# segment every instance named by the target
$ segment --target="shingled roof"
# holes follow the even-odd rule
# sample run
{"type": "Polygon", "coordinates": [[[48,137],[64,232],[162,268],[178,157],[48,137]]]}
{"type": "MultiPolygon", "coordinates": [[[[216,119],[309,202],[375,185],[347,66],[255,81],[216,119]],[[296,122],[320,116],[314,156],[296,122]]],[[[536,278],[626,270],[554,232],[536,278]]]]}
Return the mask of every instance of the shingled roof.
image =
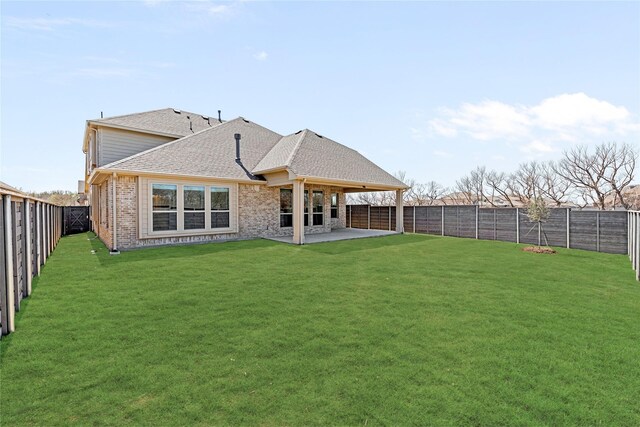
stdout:
{"type": "Polygon", "coordinates": [[[356,151],[310,130],[306,129],[293,134],[283,137],[259,163],[253,171],[256,175],[279,169],[288,169],[298,176],[340,181],[346,181],[367,184],[374,184],[395,187],[407,187],[403,183],[356,151]]]}
{"type": "MultiPolygon", "coordinates": [[[[104,166],[98,169],[107,170],[179,175],[236,180],[263,180],[262,175],[274,171],[287,170],[300,177],[344,183],[356,186],[371,184],[383,188],[407,188],[404,184],[356,151],[307,129],[284,136],[240,117],[236,119],[209,127],[184,137],[104,166]],[[241,134],[240,153],[241,163],[236,162],[235,134],[241,134]]],[[[177,133],[179,122],[172,108],[102,120],[118,119],[118,123],[128,123],[129,127],[156,126],[154,121],[171,116],[170,123],[162,125],[165,130],[171,128],[177,133]]]]}
{"type": "Polygon", "coordinates": [[[242,118],[238,118],[219,125],[140,153],[104,166],[100,169],[108,169],[152,173],[168,174],[237,180],[250,180],[263,179],[252,175],[251,171],[283,136],[261,126],[242,118]],[[237,132],[241,134],[241,165],[236,162],[236,149],[234,136],[237,132]]]}
{"type": "Polygon", "coordinates": [[[169,135],[179,137],[190,135],[223,123],[216,118],[171,108],[163,109],[99,119],[90,120],[91,123],[106,125],[110,125],[144,131],[169,135]]]}

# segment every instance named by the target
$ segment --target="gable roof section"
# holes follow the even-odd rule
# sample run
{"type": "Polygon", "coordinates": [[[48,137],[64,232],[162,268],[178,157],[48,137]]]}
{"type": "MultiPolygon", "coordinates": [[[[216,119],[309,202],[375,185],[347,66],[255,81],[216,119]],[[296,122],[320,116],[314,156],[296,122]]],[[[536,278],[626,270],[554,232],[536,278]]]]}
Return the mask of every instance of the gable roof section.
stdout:
{"type": "Polygon", "coordinates": [[[407,189],[406,185],[356,151],[325,137],[319,135],[312,131],[306,129],[295,134],[283,137],[260,162],[253,171],[255,175],[279,169],[287,169],[299,176],[365,184],[367,183],[407,189]]]}
{"type": "Polygon", "coordinates": [[[222,123],[216,118],[205,116],[200,114],[177,110],[169,108],[100,119],[91,120],[88,122],[100,125],[120,127],[144,132],[155,133],[180,137],[191,135],[218,125],[222,123]]]}
{"type": "Polygon", "coordinates": [[[219,125],[151,149],[101,167],[102,170],[126,171],[146,173],[168,174],[186,176],[193,176],[234,180],[251,180],[260,179],[250,172],[283,136],[242,118],[238,118],[219,125]],[[234,134],[241,133],[240,152],[241,164],[235,163],[236,151],[234,134]]]}

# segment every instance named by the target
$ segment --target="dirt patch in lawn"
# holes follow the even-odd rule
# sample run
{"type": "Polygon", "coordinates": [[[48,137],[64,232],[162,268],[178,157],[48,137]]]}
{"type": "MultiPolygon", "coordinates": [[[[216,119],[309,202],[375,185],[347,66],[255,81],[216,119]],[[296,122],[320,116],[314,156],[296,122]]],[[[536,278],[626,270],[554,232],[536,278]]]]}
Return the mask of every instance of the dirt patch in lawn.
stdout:
{"type": "Polygon", "coordinates": [[[528,252],[536,253],[549,254],[555,254],[557,250],[547,247],[534,246],[530,246],[522,249],[523,251],[528,252]]]}

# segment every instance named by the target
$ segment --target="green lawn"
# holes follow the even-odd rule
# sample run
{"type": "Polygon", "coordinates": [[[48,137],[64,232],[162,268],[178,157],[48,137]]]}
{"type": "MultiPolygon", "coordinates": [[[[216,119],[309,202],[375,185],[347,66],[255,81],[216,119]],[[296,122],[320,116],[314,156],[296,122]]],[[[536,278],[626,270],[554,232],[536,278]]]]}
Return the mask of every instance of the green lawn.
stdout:
{"type": "Polygon", "coordinates": [[[350,425],[640,425],[640,283],[636,282],[627,257],[561,249],[557,255],[524,254],[516,244],[414,235],[394,236],[297,247],[265,240],[141,250],[113,256],[91,235],[64,237],[34,285],[34,292],[18,315],[16,332],[1,341],[0,422],[4,425],[350,425]]]}

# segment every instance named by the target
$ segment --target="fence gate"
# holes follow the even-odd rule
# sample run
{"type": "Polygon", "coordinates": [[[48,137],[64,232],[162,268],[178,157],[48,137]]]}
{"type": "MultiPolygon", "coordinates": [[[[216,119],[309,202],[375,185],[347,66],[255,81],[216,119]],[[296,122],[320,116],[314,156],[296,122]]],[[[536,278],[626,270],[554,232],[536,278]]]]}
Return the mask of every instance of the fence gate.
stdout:
{"type": "Polygon", "coordinates": [[[89,206],[68,206],[64,208],[64,235],[79,233],[90,231],[89,210],[89,206]]]}

